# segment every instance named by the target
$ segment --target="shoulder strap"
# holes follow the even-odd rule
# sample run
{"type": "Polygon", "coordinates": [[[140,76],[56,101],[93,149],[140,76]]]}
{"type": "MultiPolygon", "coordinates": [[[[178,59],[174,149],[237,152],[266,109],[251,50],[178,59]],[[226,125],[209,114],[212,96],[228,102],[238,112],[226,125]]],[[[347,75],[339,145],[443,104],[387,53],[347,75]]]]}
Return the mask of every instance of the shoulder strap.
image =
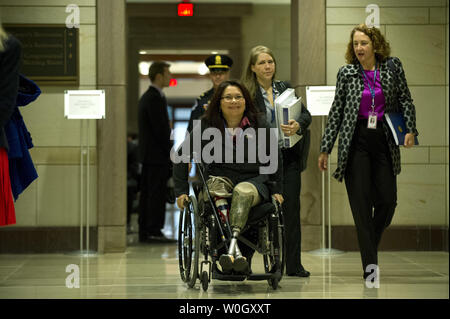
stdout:
{"type": "Polygon", "coordinates": [[[288,85],[283,81],[277,81],[276,80],[275,85],[279,91],[284,92],[288,87],[288,85]]]}

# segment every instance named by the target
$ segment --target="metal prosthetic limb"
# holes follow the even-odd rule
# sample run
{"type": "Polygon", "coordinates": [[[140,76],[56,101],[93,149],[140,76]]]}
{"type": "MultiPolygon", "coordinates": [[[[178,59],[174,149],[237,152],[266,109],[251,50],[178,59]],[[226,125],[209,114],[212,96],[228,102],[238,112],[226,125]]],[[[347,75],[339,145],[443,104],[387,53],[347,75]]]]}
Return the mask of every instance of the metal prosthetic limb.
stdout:
{"type": "Polygon", "coordinates": [[[250,209],[258,203],[260,199],[257,189],[252,183],[244,182],[239,184],[234,188],[233,193],[230,212],[230,221],[232,232],[232,236],[229,248],[228,253],[221,256],[219,261],[225,271],[233,269],[238,272],[247,272],[249,266],[245,256],[243,257],[238,245],[237,240],[241,230],[245,227],[250,209]]]}
{"type": "Polygon", "coordinates": [[[240,257],[242,256],[237,243],[237,238],[245,225],[247,221],[249,212],[253,202],[254,194],[252,190],[242,189],[236,187],[233,194],[230,212],[230,216],[232,232],[232,237],[229,249],[228,254],[232,256],[240,257]]]}

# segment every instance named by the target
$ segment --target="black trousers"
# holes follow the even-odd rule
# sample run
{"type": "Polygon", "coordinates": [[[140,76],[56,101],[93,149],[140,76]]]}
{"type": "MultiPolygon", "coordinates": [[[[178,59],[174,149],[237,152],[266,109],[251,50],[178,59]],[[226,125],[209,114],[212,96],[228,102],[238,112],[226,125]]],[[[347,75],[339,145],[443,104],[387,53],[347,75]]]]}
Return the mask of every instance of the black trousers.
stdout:
{"type": "Polygon", "coordinates": [[[140,239],[144,239],[147,235],[159,234],[165,223],[165,212],[167,189],[167,182],[169,178],[169,165],[146,165],[144,164],[142,168],[141,183],[141,191],[139,203],[139,235],[140,239]]]}
{"type": "Polygon", "coordinates": [[[292,274],[304,269],[301,262],[301,238],[300,215],[300,203],[301,181],[301,171],[299,165],[298,159],[287,156],[283,156],[283,193],[284,201],[282,205],[284,216],[284,224],[286,244],[286,274],[292,274]]]}
{"type": "Polygon", "coordinates": [[[367,129],[367,120],[358,120],[350,149],[345,176],[345,183],[357,233],[363,268],[364,272],[367,266],[373,264],[378,265],[378,247],[383,231],[388,227],[392,220],[397,202],[397,192],[396,177],[393,172],[391,158],[382,122],[378,123],[377,129],[367,129]]]}
{"type": "Polygon", "coordinates": [[[131,186],[127,186],[127,225],[130,225],[131,217],[132,212],[133,214],[133,203],[136,198],[137,198],[137,194],[139,190],[137,185],[133,185],[131,186]]]}

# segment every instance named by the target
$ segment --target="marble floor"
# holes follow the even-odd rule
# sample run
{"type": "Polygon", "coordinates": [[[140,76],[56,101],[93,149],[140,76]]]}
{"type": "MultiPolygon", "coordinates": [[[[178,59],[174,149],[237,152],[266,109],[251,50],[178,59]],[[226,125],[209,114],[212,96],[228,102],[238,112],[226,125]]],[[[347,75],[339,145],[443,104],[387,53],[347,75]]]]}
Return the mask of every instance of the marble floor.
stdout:
{"type": "MultiPolygon", "coordinates": [[[[177,244],[142,244],[137,242],[137,216],[132,214],[132,226],[128,235],[128,247],[124,253],[97,254],[93,256],[86,257],[70,254],[0,254],[0,299],[172,299],[295,299],[449,299],[449,254],[445,252],[404,251],[379,253],[380,275],[379,288],[368,288],[363,279],[359,252],[346,252],[333,256],[321,256],[313,252],[302,252],[303,266],[312,273],[310,278],[283,277],[277,290],[273,290],[266,281],[253,281],[233,282],[212,280],[207,291],[203,292],[199,280],[191,290],[182,282],[179,273],[177,244]]],[[[176,237],[176,231],[178,226],[176,212],[168,210],[165,227],[163,231],[168,237],[176,237]]],[[[252,267],[254,273],[263,272],[262,256],[254,255],[252,267]]]]}
{"type": "MultiPolygon", "coordinates": [[[[348,252],[332,257],[324,257],[305,252],[302,255],[304,265],[312,274],[310,278],[283,277],[278,290],[273,290],[266,281],[231,282],[212,280],[206,293],[202,290],[198,281],[194,288],[190,289],[181,281],[179,273],[176,244],[137,244],[129,246],[125,253],[104,254],[88,257],[82,257],[64,254],[14,255],[0,255],[0,299],[20,299],[75,298],[79,299],[116,298],[146,298],[151,299],[170,298],[177,299],[181,298],[198,299],[209,298],[288,299],[295,298],[318,299],[376,298],[385,299],[449,299],[449,257],[447,252],[381,252],[379,257],[380,265],[380,288],[367,288],[361,277],[359,252],[348,252]],[[73,287],[76,283],[77,269],[79,276],[79,288],[73,287]]],[[[262,259],[255,256],[253,266],[254,272],[262,271],[262,259]]]]}

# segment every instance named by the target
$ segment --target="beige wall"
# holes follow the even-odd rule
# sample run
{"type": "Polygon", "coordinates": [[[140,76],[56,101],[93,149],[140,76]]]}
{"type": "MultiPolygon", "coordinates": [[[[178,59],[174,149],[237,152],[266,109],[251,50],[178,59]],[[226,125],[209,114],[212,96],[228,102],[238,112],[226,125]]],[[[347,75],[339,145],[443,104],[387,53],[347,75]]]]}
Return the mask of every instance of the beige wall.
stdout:
{"type": "MultiPolygon", "coordinates": [[[[327,85],[334,85],[338,68],[345,63],[343,57],[349,32],[354,25],[365,20],[365,5],[376,2],[381,8],[381,30],[392,44],[393,54],[402,60],[417,110],[417,125],[420,132],[421,146],[402,152],[403,171],[398,180],[399,192],[399,204],[393,225],[448,225],[448,80],[448,40],[448,18],[445,14],[448,1],[442,0],[427,1],[411,0],[397,1],[327,0],[327,85]]],[[[37,101],[22,110],[25,121],[32,135],[35,147],[30,151],[40,176],[20,197],[16,204],[18,226],[76,226],[79,222],[79,207],[80,185],[79,179],[80,143],[80,121],[63,119],[63,92],[68,87],[55,87],[41,86],[43,93],[37,101]]],[[[63,24],[67,15],[65,8],[66,4],[77,3],[81,8],[80,45],[80,86],[69,89],[96,89],[96,0],[2,0],[0,6],[3,23],[47,24],[52,23],[63,24]]],[[[278,61],[277,78],[290,80],[290,5],[254,5],[252,15],[244,18],[242,24],[243,46],[242,51],[244,68],[250,48],[259,44],[269,46],[274,52],[278,61]]],[[[344,185],[332,181],[332,225],[353,225],[344,185]]],[[[93,146],[91,182],[91,225],[97,225],[96,200],[96,126],[93,120],[90,128],[90,141],[93,146]]],[[[316,161],[310,157],[309,166],[314,165],[316,161]]],[[[336,151],[331,156],[335,164],[336,151]]]]}
{"type": "MultiPolygon", "coordinates": [[[[446,138],[446,145],[449,146],[449,118],[448,113],[449,109],[449,43],[448,39],[449,35],[449,10],[448,12],[449,4],[449,0],[446,0],[446,34],[445,38],[447,39],[446,44],[446,83],[445,92],[446,98],[445,102],[447,112],[446,121],[446,130],[445,134],[446,138]]],[[[447,151],[446,157],[447,155],[446,168],[446,185],[445,189],[446,199],[446,211],[447,219],[446,224],[448,228],[449,224],[449,196],[448,198],[449,190],[449,168],[448,153],[447,151]]],[[[448,147],[447,150],[448,151],[448,147]]]]}
{"type": "Polygon", "coordinates": [[[242,50],[243,62],[242,69],[244,70],[248,61],[248,56],[251,48],[257,45],[264,45],[272,49],[277,60],[277,78],[283,80],[290,80],[290,5],[282,5],[253,5],[252,16],[245,16],[242,20],[242,42],[243,52],[242,50]]]}
{"type": "MultiPolygon", "coordinates": [[[[68,14],[65,10],[67,4],[78,4],[80,11],[79,47],[80,64],[79,87],[53,86],[40,86],[42,93],[38,99],[27,107],[20,109],[33,140],[34,148],[30,151],[39,176],[20,196],[15,205],[16,209],[17,225],[12,227],[45,226],[78,226],[80,222],[80,142],[81,124],[80,120],[68,120],[64,118],[64,90],[71,89],[96,89],[97,78],[96,73],[96,0],[1,0],[0,5],[0,15],[4,24],[64,24],[68,14]]],[[[90,199],[90,226],[97,225],[97,203],[96,186],[97,182],[96,155],[96,121],[91,119],[89,134],[91,148],[90,199]]]]}
{"type": "MultiPolygon", "coordinates": [[[[345,63],[344,56],[350,32],[354,25],[365,21],[368,14],[364,11],[367,4],[379,4],[381,30],[392,46],[392,55],[400,58],[404,66],[408,83],[416,109],[420,145],[410,150],[401,149],[402,163],[402,172],[398,178],[398,204],[396,214],[393,220],[393,225],[415,225],[419,226],[438,225],[448,225],[448,114],[449,110],[448,97],[448,18],[448,1],[442,0],[427,1],[411,0],[396,1],[328,0],[326,16],[327,20],[327,85],[335,85],[337,69],[345,63]]],[[[353,225],[344,185],[332,180],[332,225],[353,225]]],[[[332,154],[332,169],[335,170],[337,153],[336,148],[332,154]]]]}
{"type": "MultiPolygon", "coordinates": [[[[326,53],[327,85],[335,85],[337,70],[345,63],[344,54],[350,31],[354,25],[365,21],[367,14],[364,9],[368,4],[375,3],[379,5],[381,30],[391,44],[393,55],[399,57],[404,65],[408,82],[417,111],[417,124],[420,134],[420,146],[409,150],[402,150],[402,173],[398,179],[398,208],[392,225],[415,225],[419,226],[436,225],[448,225],[448,80],[448,41],[445,41],[448,28],[446,12],[447,0],[429,1],[408,0],[400,1],[328,0],[326,13],[327,29],[326,53]]],[[[252,15],[244,18],[242,23],[244,68],[247,60],[249,50],[255,45],[262,44],[272,48],[278,60],[277,78],[290,80],[290,5],[254,5],[252,15]]],[[[353,222],[344,185],[332,179],[332,225],[353,225],[353,222]]],[[[335,170],[337,152],[333,151],[331,158],[335,170]]],[[[309,158],[309,169],[316,163],[315,159],[309,158]]]]}

